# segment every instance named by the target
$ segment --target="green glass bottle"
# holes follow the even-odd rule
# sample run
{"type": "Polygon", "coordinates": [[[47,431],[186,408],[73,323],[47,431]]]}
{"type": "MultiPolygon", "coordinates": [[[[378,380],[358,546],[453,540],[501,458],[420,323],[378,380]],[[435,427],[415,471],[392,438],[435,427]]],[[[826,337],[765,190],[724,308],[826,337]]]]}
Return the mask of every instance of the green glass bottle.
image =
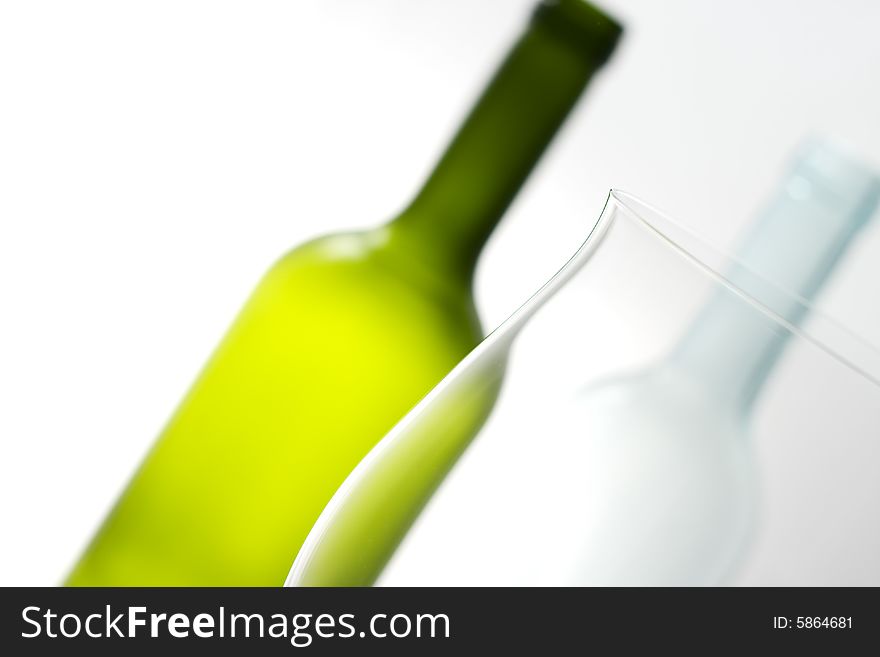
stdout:
{"type": "Polygon", "coordinates": [[[266,274],[68,578],[68,585],[281,585],[307,533],[339,485],[370,448],[483,337],[471,294],[472,276],[482,246],[591,77],[611,53],[621,31],[617,23],[581,0],[540,3],[530,24],[507,57],[414,201],[394,221],[373,230],[319,238],[284,255],[266,274]]]}

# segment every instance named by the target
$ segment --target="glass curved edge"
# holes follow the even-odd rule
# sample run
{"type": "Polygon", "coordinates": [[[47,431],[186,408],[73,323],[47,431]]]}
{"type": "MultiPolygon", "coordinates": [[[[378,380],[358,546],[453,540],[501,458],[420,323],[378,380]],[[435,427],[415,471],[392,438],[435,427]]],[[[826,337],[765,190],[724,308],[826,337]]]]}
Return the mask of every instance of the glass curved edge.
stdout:
{"type": "Polygon", "coordinates": [[[876,385],[880,386],[880,349],[807,301],[758,273],[737,257],[712,245],[693,231],[674,220],[669,215],[629,193],[613,188],[609,194],[610,201],[628,217],[655,235],[689,263],[740,298],[745,303],[794,335],[809,342],[876,385]],[[758,281],[763,288],[772,292],[775,298],[785,299],[787,304],[798,307],[803,315],[810,320],[804,325],[795,325],[775,310],[765,294],[760,298],[731,280],[728,273],[735,266],[738,270],[746,272],[751,280],[758,281]]]}

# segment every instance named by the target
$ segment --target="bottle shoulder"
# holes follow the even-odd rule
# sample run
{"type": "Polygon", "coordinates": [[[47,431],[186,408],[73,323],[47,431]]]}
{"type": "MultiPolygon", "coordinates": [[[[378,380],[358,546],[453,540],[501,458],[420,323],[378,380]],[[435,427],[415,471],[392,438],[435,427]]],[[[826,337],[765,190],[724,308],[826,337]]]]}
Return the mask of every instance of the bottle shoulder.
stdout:
{"type": "Polygon", "coordinates": [[[301,291],[314,288],[315,293],[360,299],[377,307],[394,305],[416,311],[430,307],[439,320],[463,325],[471,335],[482,336],[469,281],[465,284],[434,269],[391,237],[385,228],[371,230],[337,233],[316,238],[286,252],[272,266],[264,279],[264,284],[276,284],[301,291]]]}

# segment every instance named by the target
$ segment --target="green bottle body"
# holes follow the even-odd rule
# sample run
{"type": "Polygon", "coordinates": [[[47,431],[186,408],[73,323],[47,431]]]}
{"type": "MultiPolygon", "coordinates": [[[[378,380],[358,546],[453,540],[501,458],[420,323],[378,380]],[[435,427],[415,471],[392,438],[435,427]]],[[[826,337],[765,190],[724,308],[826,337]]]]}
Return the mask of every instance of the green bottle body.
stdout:
{"type": "MultiPolygon", "coordinates": [[[[482,337],[471,293],[472,277],[480,249],[591,77],[613,48],[620,27],[580,0],[547,1],[506,58],[413,203],[395,221],[371,231],[330,236],[305,244],[280,259],[264,277],[66,581],[68,585],[281,586],[293,560],[322,509],[358,462],[482,337]]],[[[487,397],[470,430],[476,431],[493,401],[487,397]]]]}
{"type": "Polygon", "coordinates": [[[470,295],[438,277],[414,275],[410,266],[396,258],[389,239],[379,232],[368,237],[347,235],[325,238],[300,247],[280,259],[261,281],[69,579],[70,585],[281,585],[296,550],[338,485],[390,426],[423,396],[482,336],[470,295]]]}

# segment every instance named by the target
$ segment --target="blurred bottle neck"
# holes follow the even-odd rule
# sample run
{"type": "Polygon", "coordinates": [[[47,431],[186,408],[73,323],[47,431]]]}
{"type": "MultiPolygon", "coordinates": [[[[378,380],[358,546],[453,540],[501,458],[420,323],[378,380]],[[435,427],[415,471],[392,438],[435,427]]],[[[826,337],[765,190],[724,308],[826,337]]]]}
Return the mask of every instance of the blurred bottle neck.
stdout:
{"type": "Polygon", "coordinates": [[[619,25],[581,0],[563,0],[539,5],[529,26],[505,59],[412,203],[392,224],[393,230],[402,234],[428,257],[436,259],[469,281],[481,249],[592,76],[611,54],[620,32],[619,25]]]}
{"type": "Polygon", "coordinates": [[[734,405],[736,412],[747,414],[792,334],[789,327],[797,327],[808,313],[808,303],[814,299],[859,231],[874,211],[880,194],[880,181],[874,173],[830,146],[813,145],[805,150],[760,218],[736,252],[736,262],[722,274],[740,293],[720,284],[673,354],[673,364],[697,379],[710,394],[734,405]],[[759,306],[769,309],[778,319],[761,310],[759,306]]]}

